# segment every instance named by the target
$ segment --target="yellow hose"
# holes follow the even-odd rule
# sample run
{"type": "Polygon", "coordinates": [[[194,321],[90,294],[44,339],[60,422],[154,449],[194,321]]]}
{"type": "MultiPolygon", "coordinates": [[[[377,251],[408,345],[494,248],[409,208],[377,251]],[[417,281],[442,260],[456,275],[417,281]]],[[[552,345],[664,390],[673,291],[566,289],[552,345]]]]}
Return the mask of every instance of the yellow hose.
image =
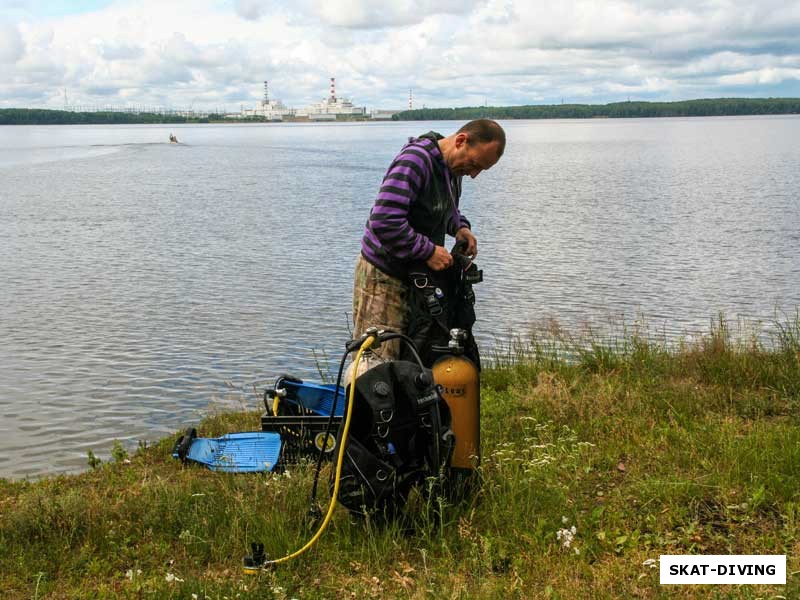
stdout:
{"type": "Polygon", "coordinates": [[[360,361],[363,353],[371,347],[375,340],[376,336],[370,335],[361,345],[354,361],[353,374],[353,379],[350,385],[350,390],[345,422],[340,442],[339,455],[337,461],[334,487],[328,511],[319,529],[309,541],[300,549],[279,559],[266,561],[264,568],[286,562],[302,554],[312,547],[319,539],[329,523],[331,519],[336,505],[339,489],[341,473],[345,452],[345,448],[350,425],[355,394],[355,385],[360,361]]]}

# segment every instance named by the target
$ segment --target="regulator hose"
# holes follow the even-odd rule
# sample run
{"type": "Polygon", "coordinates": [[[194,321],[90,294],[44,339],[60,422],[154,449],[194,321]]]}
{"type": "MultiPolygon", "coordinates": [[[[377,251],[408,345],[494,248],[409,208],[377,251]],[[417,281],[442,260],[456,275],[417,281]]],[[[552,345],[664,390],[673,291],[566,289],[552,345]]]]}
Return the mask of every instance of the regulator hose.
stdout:
{"type": "MultiPolygon", "coordinates": [[[[379,343],[382,343],[396,339],[400,339],[404,342],[419,366],[421,371],[424,371],[424,366],[414,344],[413,340],[406,335],[389,330],[381,330],[377,332],[377,339],[379,343]]],[[[336,388],[334,395],[333,404],[325,433],[325,444],[327,444],[327,440],[331,439],[331,427],[338,400],[338,391],[341,383],[344,365],[347,355],[358,347],[348,344],[348,349],[343,356],[339,369],[336,388]]],[[[316,508],[316,500],[319,477],[321,472],[322,462],[324,453],[321,449],[318,456],[310,500],[311,510],[315,518],[321,517],[316,508]]],[[[332,486],[335,472],[331,470],[330,477],[329,486],[332,486]]],[[[352,384],[355,384],[356,375],[353,380],[352,384]]]]}
{"type": "Polygon", "coordinates": [[[321,517],[316,505],[316,500],[319,478],[325,453],[325,449],[328,443],[332,438],[331,434],[334,417],[338,403],[345,363],[348,356],[355,348],[348,345],[340,362],[334,393],[332,405],[326,426],[322,446],[317,457],[314,480],[310,497],[310,514],[315,518],[321,517]]]}
{"type": "Polygon", "coordinates": [[[254,573],[272,566],[287,562],[299,556],[308,550],[317,542],[328,525],[331,519],[336,505],[339,489],[342,466],[344,461],[346,443],[350,425],[355,396],[355,384],[357,376],[359,363],[364,352],[368,350],[377,339],[376,335],[368,335],[361,345],[354,361],[354,375],[350,387],[349,397],[345,420],[339,445],[339,452],[337,457],[334,486],[328,510],[318,530],[303,547],[281,558],[273,560],[263,560],[257,565],[246,565],[244,569],[246,573],[254,573]]]}

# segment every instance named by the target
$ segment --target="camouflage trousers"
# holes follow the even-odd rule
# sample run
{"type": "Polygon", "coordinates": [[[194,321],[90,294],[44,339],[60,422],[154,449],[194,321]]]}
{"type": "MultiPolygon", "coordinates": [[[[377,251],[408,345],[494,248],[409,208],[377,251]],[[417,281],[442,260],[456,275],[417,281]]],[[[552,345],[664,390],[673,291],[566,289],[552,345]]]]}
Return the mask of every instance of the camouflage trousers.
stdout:
{"type": "MultiPolygon", "coordinates": [[[[354,337],[359,338],[367,328],[374,326],[380,329],[388,329],[403,333],[408,323],[409,304],[409,290],[405,283],[384,273],[359,255],[355,270],[353,300],[354,337]]],[[[399,357],[402,340],[393,340],[384,344],[373,353],[382,360],[393,360],[399,357]]]]}

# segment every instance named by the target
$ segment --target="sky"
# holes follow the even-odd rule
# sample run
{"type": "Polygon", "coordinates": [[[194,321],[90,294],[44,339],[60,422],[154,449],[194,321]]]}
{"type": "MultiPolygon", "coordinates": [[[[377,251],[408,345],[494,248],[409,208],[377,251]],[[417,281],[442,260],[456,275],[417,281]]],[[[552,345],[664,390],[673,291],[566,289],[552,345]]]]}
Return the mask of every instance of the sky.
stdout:
{"type": "Polygon", "coordinates": [[[573,103],[603,103],[628,100],[668,101],[718,97],[800,97],[800,0],[563,0],[542,2],[527,0],[83,0],[0,0],[0,107],[63,108],[65,104],[92,106],[159,106],[180,109],[238,111],[263,99],[263,80],[269,80],[270,97],[298,109],[329,96],[330,77],[336,77],[337,95],[369,109],[407,109],[411,89],[414,108],[573,103]]]}

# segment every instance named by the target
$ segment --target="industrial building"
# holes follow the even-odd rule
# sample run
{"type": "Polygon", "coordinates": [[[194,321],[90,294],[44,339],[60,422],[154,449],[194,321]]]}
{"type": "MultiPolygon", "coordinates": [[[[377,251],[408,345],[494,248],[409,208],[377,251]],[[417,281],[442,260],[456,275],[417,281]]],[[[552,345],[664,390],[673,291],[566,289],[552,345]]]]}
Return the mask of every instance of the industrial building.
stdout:
{"type": "Polygon", "coordinates": [[[240,119],[259,117],[275,122],[296,120],[321,121],[335,121],[339,119],[350,119],[361,120],[365,119],[382,120],[391,120],[392,116],[401,111],[375,110],[368,114],[366,107],[355,106],[349,99],[337,96],[335,89],[335,78],[330,77],[330,95],[319,102],[311,104],[301,109],[296,109],[285,106],[280,100],[270,99],[269,94],[268,81],[264,81],[264,98],[253,108],[242,108],[240,113],[225,115],[229,118],[240,119]]]}
{"type": "Polygon", "coordinates": [[[254,109],[242,109],[240,118],[255,117],[263,117],[269,121],[282,121],[286,118],[292,118],[295,114],[294,109],[288,108],[279,100],[270,100],[269,96],[268,81],[264,81],[264,98],[257,105],[254,109]]]}
{"type": "Polygon", "coordinates": [[[349,100],[345,98],[340,98],[336,96],[335,87],[335,78],[330,77],[330,93],[329,97],[322,100],[297,111],[296,116],[301,117],[306,117],[310,120],[321,121],[335,120],[340,116],[352,117],[355,116],[366,117],[366,107],[357,107],[349,100]]]}

